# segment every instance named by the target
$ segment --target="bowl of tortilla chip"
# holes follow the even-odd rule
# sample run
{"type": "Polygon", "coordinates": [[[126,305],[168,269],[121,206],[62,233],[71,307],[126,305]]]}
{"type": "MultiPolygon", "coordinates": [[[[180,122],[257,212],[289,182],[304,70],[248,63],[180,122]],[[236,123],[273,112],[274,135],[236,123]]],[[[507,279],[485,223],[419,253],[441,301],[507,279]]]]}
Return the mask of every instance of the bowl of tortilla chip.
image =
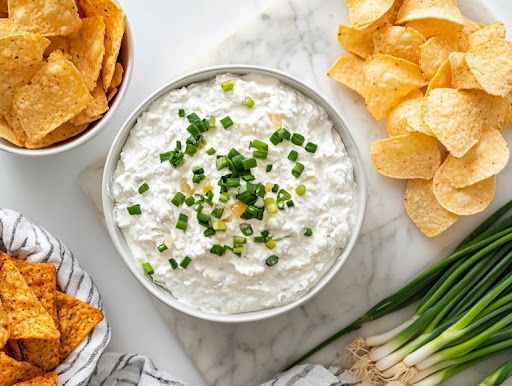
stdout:
{"type": "Polygon", "coordinates": [[[122,101],[131,79],[133,63],[133,46],[131,33],[124,11],[112,0],[50,0],[43,2],[31,2],[22,0],[5,0],[0,0],[0,149],[8,152],[25,155],[46,155],[60,153],[77,147],[94,137],[105,127],[122,101]]]}

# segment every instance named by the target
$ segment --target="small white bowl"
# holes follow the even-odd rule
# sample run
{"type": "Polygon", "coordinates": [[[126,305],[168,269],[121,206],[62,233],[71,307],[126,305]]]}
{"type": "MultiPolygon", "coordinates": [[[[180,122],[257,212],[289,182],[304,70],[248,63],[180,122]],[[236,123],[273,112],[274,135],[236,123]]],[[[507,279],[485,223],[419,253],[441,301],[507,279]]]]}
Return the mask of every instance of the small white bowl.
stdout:
{"type": "Polygon", "coordinates": [[[108,230],[115,245],[129,269],[141,284],[154,296],[166,305],[189,315],[206,320],[220,322],[247,322],[269,318],[293,309],[311,298],[333,278],[347,259],[359,235],[366,209],[367,188],[363,165],[359,153],[345,121],[337,110],[324,97],[296,78],[276,70],[257,66],[241,65],[227,65],[207,68],[190,73],[172,81],[156,91],[138,106],[124,124],[114,140],[107,158],[102,181],[102,194],[103,208],[108,230]],[[258,311],[234,314],[209,313],[182,303],[173,296],[170,291],[154,283],[142,270],[132,254],[121,231],[115,222],[113,212],[115,204],[110,195],[110,184],[123,148],[132,128],[141,114],[146,111],[154,101],[174,89],[185,87],[191,84],[208,80],[222,73],[242,74],[253,73],[269,76],[275,78],[300,92],[317,103],[327,112],[342,140],[353,163],[356,186],[356,211],[353,227],[348,241],[340,256],[329,270],[308,293],[288,304],[258,311]]]}
{"type": "Polygon", "coordinates": [[[90,140],[106,127],[112,116],[114,115],[117,108],[122,102],[131,81],[134,62],[134,47],[132,33],[127,19],[124,34],[118,60],[123,66],[124,71],[122,83],[119,87],[118,91],[109,104],[109,109],[101,119],[90,124],[85,131],[67,140],[42,149],[28,149],[16,146],[0,137],[0,150],[25,156],[42,156],[51,155],[64,152],[80,146],[90,140]]]}

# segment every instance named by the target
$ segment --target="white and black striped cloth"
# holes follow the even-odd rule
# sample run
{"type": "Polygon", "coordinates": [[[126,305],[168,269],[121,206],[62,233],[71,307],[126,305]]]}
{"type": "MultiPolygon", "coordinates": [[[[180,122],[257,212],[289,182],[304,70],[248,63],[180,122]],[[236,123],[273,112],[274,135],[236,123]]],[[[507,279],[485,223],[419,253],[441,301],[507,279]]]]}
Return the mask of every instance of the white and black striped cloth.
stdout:
{"type": "MultiPolygon", "coordinates": [[[[157,370],[152,362],[144,356],[136,354],[103,353],[110,339],[110,328],[105,318],[57,368],[60,386],[80,386],[84,385],[101,386],[125,386],[132,385],[155,386],[161,385],[184,386],[186,385],[164,371],[157,370]]],[[[57,268],[57,284],[62,291],[98,308],[103,311],[101,296],[90,275],[83,270],[68,248],[43,228],[30,222],[18,212],[7,209],[0,209],[0,249],[17,258],[31,262],[47,262],[55,264],[57,268]]],[[[334,367],[325,367],[318,365],[301,365],[279,375],[261,386],[352,386],[359,385],[348,371],[334,367]]]]}

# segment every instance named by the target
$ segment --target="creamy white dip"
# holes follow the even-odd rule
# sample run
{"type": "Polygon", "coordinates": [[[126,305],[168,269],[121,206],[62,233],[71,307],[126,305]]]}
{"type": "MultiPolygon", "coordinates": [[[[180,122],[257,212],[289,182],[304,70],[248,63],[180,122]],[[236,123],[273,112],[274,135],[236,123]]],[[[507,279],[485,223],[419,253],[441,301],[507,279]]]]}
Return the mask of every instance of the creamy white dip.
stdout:
{"type": "MultiPolygon", "coordinates": [[[[223,74],[209,81],[174,90],[155,101],[134,126],[120,156],[111,187],[111,193],[115,203],[115,218],[135,258],[141,263],[149,262],[154,269],[153,280],[170,291],[181,302],[208,312],[237,313],[259,310],[287,304],[309,291],[334,263],[345,246],[351,231],[355,191],[352,163],[326,112],[314,102],[293,89],[272,78],[253,74],[242,76],[223,74]],[[203,168],[214,189],[213,202],[218,202],[220,188],[216,182],[229,171],[216,169],[216,155],[225,155],[234,147],[246,157],[252,157],[253,149],[249,149],[249,144],[254,138],[269,143],[268,159],[258,159],[258,167],[251,170],[256,178],[254,182],[277,183],[291,194],[295,205],[272,215],[265,212],[263,220],[234,218],[227,225],[227,230],[208,238],[203,235],[205,228],[197,222],[195,209],[184,204],[178,207],[169,202],[177,192],[182,191],[182,182],[186,182],[203,195],[202,184],[192,184],[192,168],[198,166],[203,168]],[[187,114],[194,112],[202,118],[213,116],[217,117],[217,127],[203,134],[207,144],[193,156],[185,155],[185,164],[175,169],[169,162],[160,163],[159,154],[174,149],[177,140],[186,143],[188,118],[178,116],[178,109],[185,109],[187,114]],[[248,237],[241,258],[228,250],[222,257],[209,252],[213,244],[233,245],[233,236],[244,236],[238,226],[242,223],[250,223],[255,235],[248,237]],[[275,146],[269,140],[278,125],[286,128],[292,133],[302,134],[306,139],[302,148],[286,140],[275,146]],[[255,243],[253,238],[266,229],[275,239],[290,236],[276,242],[275,249],[269,249],[262,243],[255,243]],[[306,167],[299,179],[290,174],[295,163],[286,158],[291,150],[298,151],[298,161],[306,167]],[[172,269],[168,261],[172,257],[179,263],[185,255],[193,259],[187,268],[172,269]],[[180,213],[188,215],[188,229],[184,231],[175,228],[180,213]],[[219,84],[229,78],[236,82],[234,88],[226,93],[219,84]],[[220,125],[219,120],[229,115],[235,124],[226,130],[220,125]],[[126,208],[140,203],[142,215],[130,215],[126,208]],[[264,263],[271,254],[279,256],[278,263],[269,267],[264,263]],[[308,152],[303,148],[308,141],[319,145],[315,153],[308,152]],[[247,95],[256,102],[252,109],[240,103],[247,95]],[[295,188],[303,183],[308,191],[302,196],[296,195],[295,188]],[[142,194],[137,193],[142,183],[149,184],[149,190],[142,194]],[[156,247],[165,242],[169,249],[160,253],[156,247]],[[310,237],[303,235],[306,227],[314,231],[310,237]],[[217,150],[214,156],[205,152],[212,147],[217,150]],[[268,164],[274,165],[269,173],[265,172],[268,164]],[[280,116],[281,124],[275,123],[275,116],[280,116]]],[[[235,202],[236,188],[230,190],[230,200],[224,206],[223,219],[231,216],[230,206],[235,202]]],[[[204,213],[209,214],[212,209],[205,205],[204,213]]],[[[275,197],[274,193],[267,193],[267,197],[275,197]]]]}

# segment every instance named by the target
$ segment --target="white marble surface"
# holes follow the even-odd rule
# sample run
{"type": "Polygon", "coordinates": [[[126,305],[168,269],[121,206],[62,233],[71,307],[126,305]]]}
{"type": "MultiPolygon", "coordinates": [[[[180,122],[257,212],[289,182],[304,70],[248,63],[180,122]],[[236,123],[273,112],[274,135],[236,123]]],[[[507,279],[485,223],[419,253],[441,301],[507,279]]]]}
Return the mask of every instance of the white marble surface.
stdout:
{"type": "MultiPolygon", "coordinates": [[[[0,177],[10,185],[2,190],[2,206],[15,208],[46,227],[70,246],[86,268],[96,279],[104,296],[113,330],[112,350],[143,353],[152,357],[159,366],[181,377],[192,385],[205,384],[166,325],[173,328],[210,385],[253,385],[279,369],[287,362],[339,328],[411,277],[452,246],[484,217],[485,213],[461,221],[435,241],[423,238],[405,216],[401,200],[404,183],[379,176],[369,164],[368,145],[373,139],[385,136],[381,126],[368,118],[356,95],[342,88],[324,76],[325,70],[342,51],[335,39],[337,24],[347,19],[342,0],[277,0],[273,10],[252,22],[254,27],[247,27],[223,44],[217,45],[223,37],[271,2],[224,0],[222,10],[212,1],[124,0],[123,4],[134,27],[137,55],[134,81],[126,102],[112,122],[108,130],[80,149],[70,153],[35,161],[0,153],[0,177]],[[342,270],[321,293],[305,305],[285,315],[266,321],[234,326],[203,322],[162,308],[163,320],[144,291],[129,274],[111,244],[106,233],[76,184],[76,179],[81,170],[104,154],[116,131],[131,109],[150,92],[170,77],[186,71],[199,62],[206,64],[225,62],[243,62],[277,67],[297,75],[327,95],[347,117],[365,160],[370,184],[370,203],[364,231],[354,252],[342,270]]],[[[486,1],[505,20],[510,31],[512,16],[509,0],[486,1]]],[[[507,200],[506,187],[512,173],[510,166],[498,179],[498,190],[493,208],[507,200]]],[[[327,363],[334,360],[347,340],[330,347],[313,359],[318,362],[327,363]]],[[[479,376],[474,372],[466,377],[456,377],[451,385],[468,385],[479,376]]],[[[364,331],[380,329],[390,322],[388,318],[368,327],[364,331]]],[[[495,360],[490,364],[478,366],[477,371],[496,366],[495,360]]],[[[480,17],[486,13],[478,9],[476,15],[480,17]]]]}

